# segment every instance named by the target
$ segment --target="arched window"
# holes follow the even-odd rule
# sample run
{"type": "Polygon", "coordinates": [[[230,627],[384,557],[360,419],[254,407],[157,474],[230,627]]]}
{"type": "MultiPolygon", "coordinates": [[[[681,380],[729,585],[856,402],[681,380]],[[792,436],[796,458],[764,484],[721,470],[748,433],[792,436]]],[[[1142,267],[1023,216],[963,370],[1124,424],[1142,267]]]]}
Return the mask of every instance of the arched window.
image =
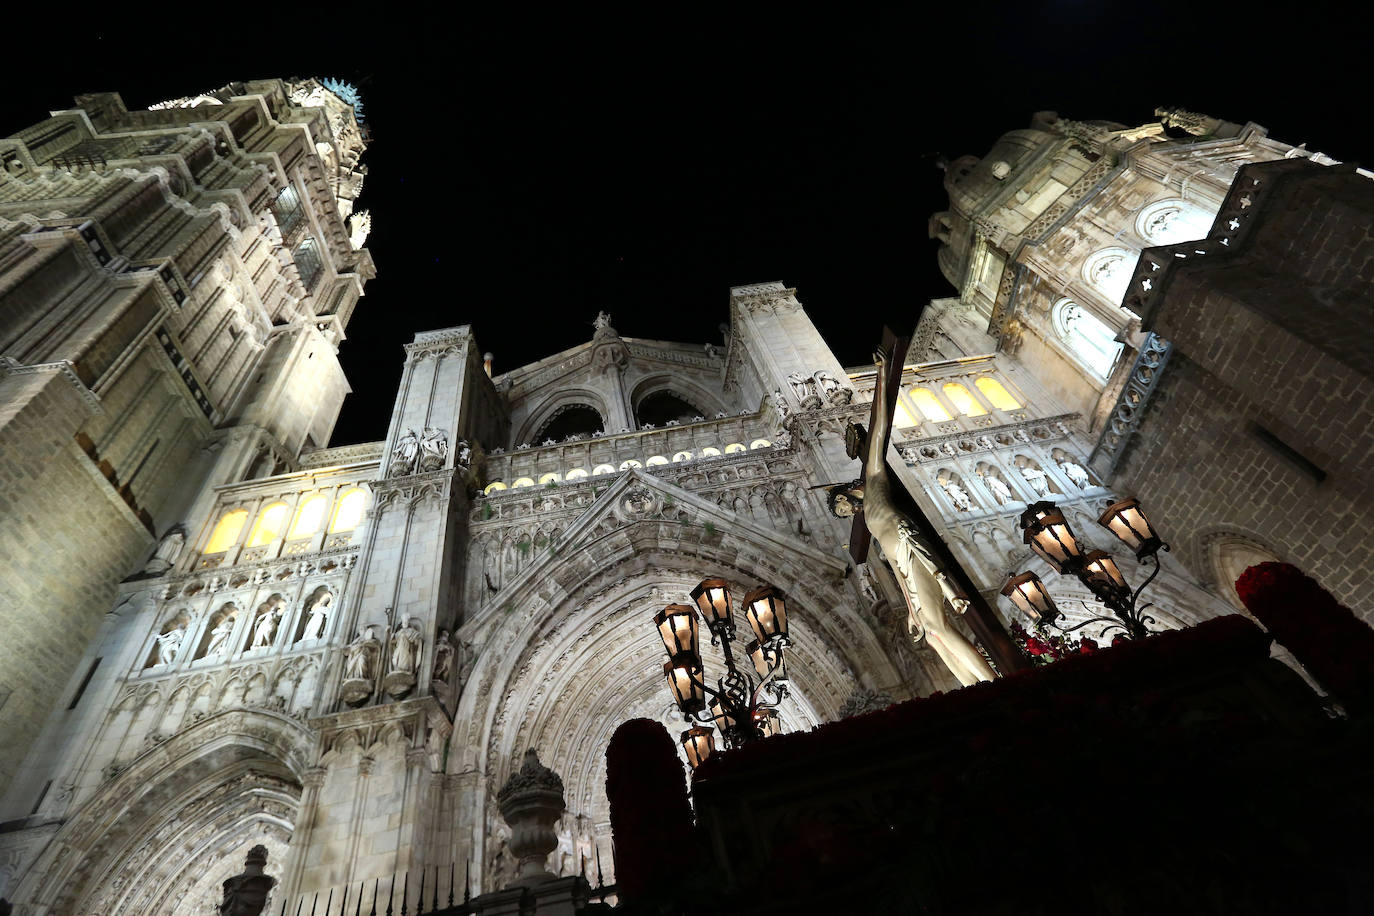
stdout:
{"type": "Polygon", "coordinates": [[[337,503],[330,529],[331,533],[336,532],[350,531],[356,528],[361,522],[365,512],[367,496],[366,491],[360,488],[354,488],[345,493],[337,503]]]}
{"type": "Polygon", "coordinates": [[[997,379],[985,376],[976,380],[975,385],[995,408],[1001,410],[1013,410],[1018,409],[1022,406],[997,379]]]}
{"type": "Polygon", "coordinates": [[[253,528],[252,533],[246,546],[251,547],[263,545],[280,538],[285,529],[289,516],[289,510],[285,502],[277,502],[267,506],[261,511],[253,528]]]}
{"type": "Polygon", "coordinates": [[[1138,253],[1124,248],[1114,247],[1100,250],[1092,254],[1085,263],[1083,270],[1084,278],[1101,292],[1105,298],[1120,307],[1138,260],[1138,253]]]}
{"type": "Polygon", "coordinates": [[[1206,238],[1214,219],[1215,213],[1186,200],[1175,198],[1155,202],[1143,208],[1136,222],[1137,233],[1150,246],[1169,245],[1206,238]]]}
{"type": "Polygon", "coordinates": [[[541,485],[546,485],[551,483],[556,484],[561,480],[560,474],[557,472],[549,472],[539,476],[538,483],[541,485]]]}
{"type": "Polygon", "coordinates": [[[507,485],[503,482],[498,480],[490,483],[483,490],[484,495],[487,495],[507,489],[507,485]]]}
{"type": "Polygon", "coordinates": [[[569,481],[586,478],[588,477],[588,471],[584,468],[578,467],[569,470],[565,476],[565,480],[569,481]]]}
{"type": "Polygon", "coordinates": [[[646,466],[654,466],[667,465],[671,462],[664,456],[660,455],[656,455],[648,458],[646,462],[646,466]]]}
{"type": "Polygon", "coordinates": [[[206,546],[204,553],[213,554],[224,552],[233,546],[237,541],[246,523],[248,514],[247,509],[236,509],[225,514],[217,524],[206,546]]]}
{"type": "Polygon", "coordinates": [[[726,446],[725,451],[726,454],[740,453],[748,451],[742,443],[731,443],[726,446]]]}
{"type": "Polygon", "coordinates": [[[924,388],[912,388],[909,393],[912,400],[924,419],[930,422],[943,422],[952,419],[949,414],[939,402],[930,390],[924,388]]]}
{"type": "Polygon", "coordinates": [[[895,428],[903,429],[918,426],[919,422],[911,413],[902,399],[898,399],[895,409],[893,422],[895,428]]]}
{"type": "Polygon", "coordinates": [[[701,457],[705,458],[708,457],[718,457],[722,454],[719,448],[708,446],[701,449],[701,457]]]}
{"type": "Polygon", "coordinates": [[[593,407],[583,404],[572,404],[558,408],[550,418],[543,423],[532,439],[535,443],[550,439],[560,441],[573,434],[590,435],[604,428],[604,421],[600,413],[593,407]]]}
{"type": "Polygon", "coordinates": [[[679,451],[674,454],[672,460],[675,463],[692,460],[693,456],[691,452],[686,450],[679,451]]]}
{"type": "Polygon", "coordinates": [[[657,427],[662,427],[672,420],[683,424],[691,422],[694,417],[703,415],[702,411],[674,392],[664,390],[654,392],[641,399],[635,410],[637,425],[642,426],[646,423],[650,423],[657,427]]]}
{"type": "Polygon", "coordinates": [[[771,441],[764,438],[759,438],[754,440],[750,444],[750,449],[768,448],[772,445],[771,441]]]}
{"type": "Polygon", "coordinates": [[[1124,345],[1116,341],[1114,333],[1109,327],[1071,300],[1061,300],[1052,310],[1052,324],[1059,337],[1076,356],[1093,372],[1104,379],[1110,374],[1124,345]]]}
{"type": "Polygon", "coordinates": [[[943,391],[948,400],[965,416],[980,416],[986,414],[986,410],[973,398],[971,394],[963,385],[951,382],[943,385],[943,391]]]}
{"type": "Polygon", "coordinates": [[[534,486],[535,484],[534,480],[530,477],[520,477],[512,483],[512,488],[521,488],[534,486]]]}
{"type": "Polygon", "coordinates": [[[643,463],[635,459],[629,459],[622,462],[619,467],[619,470],[624,471],[633,468],[643,468],[643,463]]]}
{"type": "Polygon", "coordinates": [[[614,466],[610,464],[599,464],[593,470],[592,475],[597,476],[605,474],[614,473],[616,470],[614,466]]]}
{"type": "Polygon", "coordinates": [[[327,507],[327,498],[322,494],[317,494],[307,498],[298,508],[295,519],[290,530],[289,539],[295,539],[307,537],[316,533],[322,525],[327,507]]]}

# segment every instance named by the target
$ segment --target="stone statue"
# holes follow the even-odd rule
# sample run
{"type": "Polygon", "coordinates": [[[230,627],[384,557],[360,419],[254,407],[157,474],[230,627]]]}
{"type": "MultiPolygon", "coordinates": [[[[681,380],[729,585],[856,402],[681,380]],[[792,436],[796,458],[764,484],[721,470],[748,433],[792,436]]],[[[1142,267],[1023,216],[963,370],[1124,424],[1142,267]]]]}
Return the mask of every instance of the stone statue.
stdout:
{"type": "Polygon", "coordinates": [[[434,666],[433,671],[433,680],[447,683],[451,673],[454,654],[454,649],[446,629],[441,629],[436,642],[434,666]]]}
{"type": "Polygon", "coordinates": [[[345,648],[348,655],[345,668],[345,680],[369,679],[372,675],[374,659],[381,643],[374,637],[374,625],[370,624],[360,628],[357,638],[345,648]]]}
{"type": "Polygon", "coordinates": [[[1000,506],[1012,501],[1012,495],[1010,489],[1004,481],[990,472],[982,474],[984,482],[1000,506]]]}
{"type": "Polygon", "coordinates": [[[812,377],[818,393],[824,401],[836,405],[849,403],[852,398],[852,391],[842,386],[831,373],[822,369],[815,372],[812,377]]]}
{"type": "Polygon", "coordinates": [[[1071,460],[1066,458],[1059,462],[1060,467],[1074,484],[1081,489],[1085,489],[1092,486],[1088,473],[1084,467],[1071,460]]]}
{"type": "Polygon", "coordinates": [[[415,469],[419,450],[419,438],[413,429],[408,429],[406,433],[399,438],[393,448],[389,477],[403,476],[413,473],[415,469]]]}
{"type": "Polygon", "coordinates": [[[174,566],[183,551],[186,539],[184,526],[178,525],[170,529],[164,535],[153,555],[144,568],[143,572],[147,574],[160,575],[174,566]]]}
{"type": "Polygon", "coordinates": [[[225,880],[222,885],[223,897],[217,911],[220,916],[259,916],[263,913],[268,894],[277,883],[276,879],[263,873],[267,859],[267,850],[263,845],[255,845],[247,855],[243,872],[225,880]]]}
{"type": "Polygon", "coordinates": [[[599,331],[611,327],[611,315],[604,311],[599,311],[597,316],[593,322],[594,328],[599,331]]]}
{"type": "Polygon", "coordinates": [[[228,646],[228,639],[233,629],[235,618],[227,613],[211,631],[210,639],[205,652],[205,657],[210,658],[220,657],[226,653],[228,646]]]}
{"type": "Polygon", "coordinates": [[[332,595],[326,592],[310,605],[308,609],[308,617],[301,640],[315,640],[320,638],[323,634],[332,601],[332,595]]]}
{"type": "Polygon", "coordinates": [[[250,649],[257,649],[271,647],[278,621],[278,609],[274,606],[269,606],[259,614],[254,626],[254,634],[250,649]]]}
{"type": "Polygon", "coordinates": [[[787,382],[792,388],[796,397],[800,401],[804,401],[809,397],[813,397],[810,388],[814,384],[814,380],[803,376],[794,372],[787,377],[787,382]]]}
{"type": "Polygon", "coordinates": [[[350,244],[355,250],[362,248],[370,232],[371,222],[370,212],[366,209],[350,215],[348,222],[348,226],[350,233],[350,244]]]}
{"type": "Polygon", "coordinates": [[[951,479],[942,483],[942,485],[957,511],[970,511],[972,507],[970,495],[956,482],[951,479]]]}
{"type": "Polygon", "coordinates": [[[448,441],[446,432],[436,428],[425,427],[418,443],[418,471],[434,471],[443,467],[448,455],[448,441]]]}
{"type": "Polygon", "coordinates": [[[1021,468],[1021,473],[1038,496],[1049,496],[1049,485],[1045,473],[1039,468],[1029,464],[1021,468]]]}
{"type": "Polygon", "coordinates": [[[415,673],[422,641],[419,630],[412,625],[413,621],[402,624],[393,635],[391,641],[391,667],[393,671],[415,673]]]}
{"type": "Polygon", "coordinates": [[[163,665],[169,665],[173,663],[178,655],[187,631],[187,625],[186,621],[180,621],[176,627],[157,636],[157,644],[158,664],[163,665]]]}
{"type": "MultiPolygon", "coordinates": [[[[995,674],[979,651],[946,619],[943,604],[946,598],[957,613],[965,612],[970,604],[955,588],[920,535],[917,524],[899,510],[893,496],[894,489],[903,485],[889,475],[885,452],[892,420],[885,411],[876,411],[879,426],[866,434],[852,422],[846,430],[847,449],[864,460],[865,479],[857,503],[850,497],[840,504],[838,487],[831,494],[831,509],[842,518],[861,512],[869,532],[893,567],[908,605],[908,631],[925,630],[927,642],[962,685],[993,679],[995,674]]],[[[887,353],[875,353],[877,366],[876,385],[873,397],[878,404],[887,404],[887,353]]],[[[846,488],[853,495],[853,483],[846,488]]]]}

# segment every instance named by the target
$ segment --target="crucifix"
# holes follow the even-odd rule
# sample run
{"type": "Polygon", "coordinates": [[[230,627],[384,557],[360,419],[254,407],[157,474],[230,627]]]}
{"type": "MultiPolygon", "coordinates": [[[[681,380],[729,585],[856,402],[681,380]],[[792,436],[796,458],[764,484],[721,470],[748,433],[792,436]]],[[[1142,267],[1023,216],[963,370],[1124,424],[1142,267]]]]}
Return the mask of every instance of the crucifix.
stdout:
{"type": "Polygon", "coordinates": [[[871,540],[876,537],[893,569],[908,603],[910,628],[924,630],[928,641],[956,677],[965,685],[992,678],[995,674],[979,653],[945,617],[944,602],[963,617],[1003,674],[1028,667],[1025,659],[1006,633],[1002,625],[912,497],[888,465],[887,452],[909,338],[898,338],[885,326],[882,345],[877,355],[877,375],[868,431],[851,422],[846,432],[846,453],[864,463],[862,477],[846,491],[833,492],[831,502],[837,514],[854,516],[849,549],[856,564],[866,561],[871,540]]]}

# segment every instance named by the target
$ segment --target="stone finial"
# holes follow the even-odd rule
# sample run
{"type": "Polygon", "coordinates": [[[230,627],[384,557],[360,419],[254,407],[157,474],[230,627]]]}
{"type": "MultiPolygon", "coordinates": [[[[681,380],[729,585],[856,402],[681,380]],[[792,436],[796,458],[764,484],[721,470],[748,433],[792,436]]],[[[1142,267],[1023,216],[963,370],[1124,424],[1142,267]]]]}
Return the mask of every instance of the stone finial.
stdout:
{"type": "Polygon", "coordinates": [[[218,909],[220,916],[260,916],[265,906],[268,893],[278,881],[264,873],[268,853],[263,845],[255,845],[247,854],[243,872],[223,881],[223,900],[218,909]]]}
{"type": "Polygon", "coordinates": [[[554,825],[564,812],[565,806],[563,782],[559,775],[541,764],[534,748],[526,750],[522,767],[509,778],[496,797],[501,815],[511,829],[509,848],[519,861],[519,873],[513,885],[532,885],[556,878],[545,868],[547,856],[559,845],[554,825]]]}

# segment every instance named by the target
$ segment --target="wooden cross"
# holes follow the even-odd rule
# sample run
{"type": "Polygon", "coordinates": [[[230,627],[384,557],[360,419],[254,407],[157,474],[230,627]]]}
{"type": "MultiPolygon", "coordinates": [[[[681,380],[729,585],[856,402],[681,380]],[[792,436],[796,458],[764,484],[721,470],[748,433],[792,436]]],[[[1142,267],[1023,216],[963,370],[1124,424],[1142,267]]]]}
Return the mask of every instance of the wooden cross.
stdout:
{"type": "MultiPolygon", "coordinates": [[[[1028,667],[1028,661],[1007,634],[994,612],[905,487],[893,486],[891,497],[901,511],[916,524],[919,533],[959,591],[969,599],[970,606],[964,617],[978,640],[991,656],[1001,673],[1006,674],[1028,667]]],[[[873,400],[870,413],[869,432],[883,424],[890,433],[900,391],[906,353],[910,341],[908,337],[897,337],[886,325],[883,329],[882,348],[887,357],[882,370],[886,373],[885,401],[873,400]],[[888,421],[884,424],[877,422],[884,417],[888,421]]],[[[854,514],[850,537],[850,554],[856,564],[866,562],[871,538],[863,512],[854,514]]],[[[865,443],[860,442],[857,456],[862,464],[867,452],[865,443]]],[[[882,442],[882,454],[886,454],[888,442],[882,442]]],[[[889,466],[889,474],[896,480],[896,475],[889,466]]]]}

